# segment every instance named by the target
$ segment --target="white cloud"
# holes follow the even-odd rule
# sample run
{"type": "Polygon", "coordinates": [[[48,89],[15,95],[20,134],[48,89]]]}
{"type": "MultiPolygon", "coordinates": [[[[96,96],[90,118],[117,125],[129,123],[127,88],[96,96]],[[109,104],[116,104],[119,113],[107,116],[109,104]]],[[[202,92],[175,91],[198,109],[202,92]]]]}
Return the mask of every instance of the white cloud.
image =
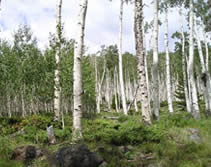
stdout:
{"type": "MultiPolygon", "coordinates": [[[[43,49],[48,43],[49,32],[55,32],[55,29],[56,0],[11,0],[9,1],[2,1],[2,9],[0,15],[0,23],[1,29],[0,36],[7,39],[12,40],[12,33],[17,29],[20,24],[26,23],[30,25],[35,36],[37,37],[39,46],[43,49]]],[[[108,0],[89,0],[87,18],[86,23],[86,32],[85,43],[89,49],[90,52],[95,52],[99,49],[101,45],[106,44],[104,45],[116,44],[118,40],[119,20],[119,0],[116,0],[112,2],[108,0]]],[[[76,33],[76,29],[78,5],[79,1],[77,0],[63,0],[63,4],[62,17],[65,27],[65,35],[70,38],[74,38],[76,33]]],[[[129,51],[134,53],[134,48],[133,19],[133,15],[134,9],[133,5],[129,4],[124,6],[124,17],[123,40],[123,45],[124,51],[129,51]]],[[[169,20],[170,22],[170,35],[177,30],[179,30],[178,24],[174,25],[177,19],[177,15],[175,12],[170,14],[169,20]]],[[[153,16],[153,9],[151,4],[148,4],[148,6],[145,10],[145,17],[147,21],[152,20],[153,16]]],[[[163,50],[163,26],[160,30],[160,50],[163,50]]],[[[174,44],[170,43],[172,48],[174,44]]]]}

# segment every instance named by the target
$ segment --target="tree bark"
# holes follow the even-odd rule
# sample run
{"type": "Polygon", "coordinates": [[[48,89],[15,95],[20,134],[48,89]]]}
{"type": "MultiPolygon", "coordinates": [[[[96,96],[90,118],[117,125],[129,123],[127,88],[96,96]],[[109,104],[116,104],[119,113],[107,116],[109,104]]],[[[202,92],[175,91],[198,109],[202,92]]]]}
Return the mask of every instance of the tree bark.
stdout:
{"type": "Polygon", "coordinates": [[[100,80],[97,78],[99,78],[98,75],[97,62],[96,55],[95,58],[95,71],[96,87],[96,101],[97,113],[100,113],[100,106],[102,98],[101,92],[102,86],[105,76],[106,68],[106,63],[104,58],[104,60],[103,71],[102,76],[100,80]]]}
{"type": "Polygon", "coordinates": [[[187,63],[186,62],[187,60],[185,54],[185,38],[183,24],[182,9],[181,7],[179,11],[180,19],[181,27],[182,43],[182,65],[183,75],[184,89],[185,97],[186,105],[186,109],[189,114],[191,111],[190,97],[189,96],[188,83],[186,71],[187,71],[186,66],[187,63]]]}
{"type": "Polygon", "coordinates": [[[121,96],[123,111],[123,112],[126,116],[128,114],[126,101],[125,92],[124,82],[123,75],[122,59],[122,29],[123,25],[122,27],[123,23],[123,4],[124,4],[123,0],[120,0],[120,15],[119,19],[120,23],[119,28],[120,28],[119,33],[119,50],[118,48],[119,54],[119,76],[120,82],[119,80],[120,84],[121,96]]]}
{"type": "Polygon", "coordinates": [[[59,72],[60,74],[59,67],[60,59],[61,41],[61,16],[62,0],[58,0],[57,3],[57,9],[56,26],[56,53],[55,57],[56,63],[56,67],[54,75],[55,75],[54,78],[55,85],[54,86],[54,120],[58,120],[60,119],[61,101],[61,92],[60,81],[59,72]]]}
{"type": "Polygon", "coordinates": [[[159,82],[158,65],[158,0],[154,0],[154,26],[153,39],[154,39],[153,46],[153,62],[152,71],[153,89],[153,96],[152,94],[153,102],[153,117],[154,115],[155,119],[159,119],[159,111],[160,107],[159,100],[159,82]]]}
{"type": "MultiPolygon", "coordinates": [[[[206,111],[208,114],[211,113],[211,97],[210,80],[210,75],[208,69],[209,68],[208,63],[210,62],[204,62],[207,61],[209,61],[207,54],[205,59],[204,61],[204,59],[201,43],[201,40],[197,29],[196,28],[195,32],[197,40],[198,49],[200,61],[202,73],[202,77],[201,78],[203,83],[203,87],[204,95],[205,105],[206,111]]],[[[207,51],[205,52],[207,53],[207,51]]],[[[205,44],[206,46],[206,43],[205,44]]]]}
{"type": "Polygon", "coordinates": [[[78,30],[77,35],[75,42],[74,57],[73,79],[73,94],[74,98],[73,99],[74,103],[73,110],[73,141],[76,141],[82,138],[82,126],[81,122],[82,114],[82,96],[83,92],[82,85],[81,63],[83,52],[84,38],[85,22],[87,10],[88,2],[88,0],[80,0],[80,9],[78,17],[78,22],[77,27],[78,25],[77,32],[78,30]]]}
{"type": "Polygon", "coordinates": [[[165,34],[165,42],[166,58],[166,84],[167,92],[168,108],[170,113],[173,113],[172,97],[171,88],[171,84],[170,69],[170,65],[169,50],[168,32],[168,10],[166,7],[165,12],[165,27],[166,25],[165,34]]]}
{"type": "Polygon", "coordinates": [[[143,122],[149,125],[151,125],[150,106],[148,98],[147,85],[145,67],[145,55],[143,43],[143,27],[142,29],[143,21],[143,5],[142,0],[135,0],[135,16],[134,21],[135,41],[136,49],[137,65],[138,77],[139,91],[138,91],[140,94],[142,105],[142,116],[143,122]]]}
{"type": "Polygon", "coordinates": [[[8,115],[10,119],[12,115],[11,108],[11,100],[9,92],[7,95],[7,105],[8,115]]]}
{"type": "Polygon", "coordinates": [[[189,39],[189,55],[188,68],[189,76],[191,97],[191,107],[193,116],[195,119],[199,119],[200,118],[200,114],[198,102],[197,92],[195,80],[194,75],[194,68],[193,70],[194,64],[194,43],[193,39],[194,21],[193,4],[193,0],[190,0],[190,9],[189,24],[190,28],[189,39]]]}
{"type": "Polygon", "coordinates": [[[117,82],[118,84],[117,78],[118,80],[117,74],[118,76],[117,71],[115,66],[114,77],[114,89],[115,103],[115,107],[117,112],[119,113],[119,109],[118,100],[117,87],[117,82]]]}

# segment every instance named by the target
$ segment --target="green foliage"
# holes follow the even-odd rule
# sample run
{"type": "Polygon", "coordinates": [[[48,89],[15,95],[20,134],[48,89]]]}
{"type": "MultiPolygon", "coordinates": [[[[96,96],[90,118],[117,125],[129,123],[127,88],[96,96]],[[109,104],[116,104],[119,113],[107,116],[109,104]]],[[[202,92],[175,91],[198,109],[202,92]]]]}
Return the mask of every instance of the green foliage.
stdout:
{"type": "Polygon", "coordinates": [[[161,141],[164,134],[160,131],[157,129],[160,128],[155,126],[151,127],[145,127],[141,122],[136,116],[129,116],[129,118],[124,117],[126,116],[121,116],[118,120],[118,121],[98,119],[93,121],[87,121],[85,127],[89,127],[84,130],[84,137],[86,141],[100,142],[108,144],[119,145],[123,145],[130,144],[134,145],[140,143],[150,142],[152,141],[157,142],[161,141]],[[93,133],[90,132],[95,132],[93,133]]]}
{"type": "Polygon", "coordinates": [[[27,127],[32,127],[32,126],[43,130],[47,130],[46,129],[53,121],[53,116],[51,115],[52,116],[38,115],[33,115],[31,116],[27,116],[27,117],[23,119],[22,124],[22,126],[27,127]]]}
{"type": "Polygon", "coordinates": [[[0,118],[0,123],[1,121],[0,128],[0,134],[2,135],[6,135],[14,133],[18,130],[20,129],[19,123],[21,122],[20,118],[18,118],[14,117],[10,118],[5,117],[3,118],[4,117],[0,118]]]}
{"type": "Polygon", "coordinates": [[[191,123],[195,122],[195,121],[190,113],[178,111],[179,112],[174,112],[174,114],[171,114],[167,112],[163,113],[160,118],[159,126],[163,126],[164,128],[177,127],[184,127],[190,124],[191,123]]]}
{"type": "Polygon", "coordinates": [[[4,136],[0,136],[0,157],[8,160],[10,158],[10,154],[12,150],[12,145],[11,141],[8,137],[4,136]]]}
{"type": "Polygon", "coordinates": [[[0,159],[0,166],[3,167],[24,167],[24,165],[20,163],[15,161],[11,161],[5,160],[0,159]]]}
{"type": "Polygon", "coordinates": [[[58,140],[62,142],[63,141],[67,140],[71,140],[72,138],[72,127],[65,127],[65,129],[55,129],[55,136],[58,140]]]}

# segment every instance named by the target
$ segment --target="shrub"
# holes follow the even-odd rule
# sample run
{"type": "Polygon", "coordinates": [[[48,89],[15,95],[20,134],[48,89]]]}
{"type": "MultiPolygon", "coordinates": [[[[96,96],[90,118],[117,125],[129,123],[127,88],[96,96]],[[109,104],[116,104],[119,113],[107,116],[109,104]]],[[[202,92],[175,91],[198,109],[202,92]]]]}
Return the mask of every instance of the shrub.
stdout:
{"type": "Polygon", "coordinates": [[[11,141],[8,137],[4,136],[1,136],[0,139],[0,156],[1,158],[9,160],[10,156],[10,154],[12,151],[12,146],[11,141]]]}

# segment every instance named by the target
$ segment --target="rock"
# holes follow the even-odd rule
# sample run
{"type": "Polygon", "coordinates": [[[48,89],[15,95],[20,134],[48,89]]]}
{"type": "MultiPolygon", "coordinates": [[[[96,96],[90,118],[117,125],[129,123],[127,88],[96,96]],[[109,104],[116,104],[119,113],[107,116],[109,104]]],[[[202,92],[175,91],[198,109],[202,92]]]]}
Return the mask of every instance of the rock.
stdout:
{"type": "Polygon", "coordinates": [[[108,166],[107,162],[103,162],[99,167],[107,167],[108,166]]]}
{"type": "Polygon", "coordinates": [[[189,143],[201,144],[202,142],[201,136],[200,135],[200,131],[198,129],[192,128],[186,128],[184,129],[174,129],[170,130],[169,137],[174,140],[177,144],[182,145],[189,143]]]}
{"type": "Polygon", "coordinates": [[[160,163],[151,163],[150,165],[149,163],[147,167],[162,167],[160,163]]]}
{"type": "Polygon", "coordinates": [[[134,149],[133,146],[129,145],[128,144],[127,149],[130,151],[134,149]]]}
{"type": "Polygon", "coordinates": [[[130,146],[119,146],[118,148],[120,152],[124,154],[128,152],[128,151],[132,151],[133,149],[133,147],[129,145],[130,146]]]}
{"type": "Polygon", "coordinates": [[[18,136],[19,135],[23,135],[25,132],[23,127],[22,129],[21,129],[18,131],[10,135],[10,137],[13,137],[11,138],[18,136]]]}
{"type": "Polygon", "coordinates": [[[51,127],[47,127],[46,131],[47,129],[47,132],[49,144],[55,144],[56,142],[56,138],[55,138],[53,126],[49,126],[51,127]]]}
{"type": "Polygon", "coordinates": [[[52,155],[50,159],[50,166],[53,167],[99,167],[99,166],[103,161],[104,160],[100,157],[94,152],[90,152],[90,150],[84,145],[72,145],[74,146],[64,147],[60,148],[57,152],[52,155]]]}
{"type": "Polygon", "coordinates": [[[192,128],[188,128],[184,130],[188,135],[188,140],[191,142],[193,142],[197,144],[201,144],[202,142],[200,135],[200,131],[197,129],[192,128]]]}
{"type": "Polygon", "coordinates": [[[44,156],[44,150],[41,149],[37,147],[30,145],[26,146],[18,147],[13,151],[11,159],[14,160],[16,160],[26,162],[32,161],[34,159],[44,156]]]}

